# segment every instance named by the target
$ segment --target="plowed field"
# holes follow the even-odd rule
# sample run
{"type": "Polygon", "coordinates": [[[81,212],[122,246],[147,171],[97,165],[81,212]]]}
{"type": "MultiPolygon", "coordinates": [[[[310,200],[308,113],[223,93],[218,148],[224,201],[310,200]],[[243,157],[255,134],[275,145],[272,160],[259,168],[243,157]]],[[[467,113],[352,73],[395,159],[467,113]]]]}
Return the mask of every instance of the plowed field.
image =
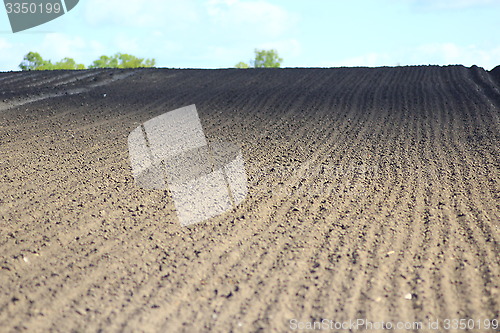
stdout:
{"type": "MultiPolygon", "coordinates": [[[[360,319],[376,323],[414,323],[409,332],[435,332],[427,324],[439,320],[439,332],[465,331],[445,327],[446,319],[473,319],[482,332],[493,332],[484,321],[498,319],[500,307],[500,81],[482,68],[424,66],[389,68],[176,70],[164,69],[22,72],[0,73],[0,332],[289,332],[315,321],[333,325],[360,319]],[[138,125],[160,114],[195,103],[209,142],[230,141],[241,147],[248,178],[248,196],[236,209],[201,223],[181,228],[168,190],[143,190],[135,185],[129,162],[127,136],[138,125]]],[[[366,330],[367,326],[350,327],[351,331],[366,330]]]]}

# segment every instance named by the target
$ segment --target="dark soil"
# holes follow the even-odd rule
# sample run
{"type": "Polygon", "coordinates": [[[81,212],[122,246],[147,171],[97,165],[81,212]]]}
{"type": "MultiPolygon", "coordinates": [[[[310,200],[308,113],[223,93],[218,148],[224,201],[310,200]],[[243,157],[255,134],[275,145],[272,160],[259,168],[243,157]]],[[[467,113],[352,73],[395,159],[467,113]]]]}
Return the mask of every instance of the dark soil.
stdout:
{"type": "Polygon", "coordinates": [[[0,332],[285,332],[293,330],[293,323],[327,319],[342,322],[364,318],[373,322],[421,322],[425,333],[429,320],[439,320],[442,333],[445,319],[494,319],[499,317],[500,88],[498,67],[489,72],[476,67],[424,67],[386,68],[202,70],[145,69],[0,73],[0,332]],[[194,103],[209,141],[232,141],[241,147],[248,177],[249,195],[235,210],[198,224],[181,228],[168,191],[140,189],[134,184],[128,158],[127,135],[142,122],[164,113],[194,103]]]}

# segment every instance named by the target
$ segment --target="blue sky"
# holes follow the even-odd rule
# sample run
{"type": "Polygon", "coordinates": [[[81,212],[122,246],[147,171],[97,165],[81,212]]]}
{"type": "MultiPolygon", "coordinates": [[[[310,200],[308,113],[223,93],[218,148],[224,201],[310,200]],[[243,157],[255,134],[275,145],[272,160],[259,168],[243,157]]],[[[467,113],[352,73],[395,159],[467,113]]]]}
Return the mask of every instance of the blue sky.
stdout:
{"type": "Polygon", "coordinates": [[[429,64],[445,65],[450,64],[476,65],[490,69],[500,64],[500,0],[301,0],[105,0],[80,0],[79,4],[64,16],[41,26],[15,34],[11,32],[5,8],[0,6],[0,71],[16,70],[24,55],[30,51],[37,51],[46,59],[57,61],[65,57],[71,57],[86,66],[103,54],[111,55],[118,52],[129,53],[140,57],[155,58],[159,67],[192,68],[220,68],[233,67],[237,62],[251,60],[255,48],[275,48],[284,59],[283,67],[387,66],[429,64]]]}

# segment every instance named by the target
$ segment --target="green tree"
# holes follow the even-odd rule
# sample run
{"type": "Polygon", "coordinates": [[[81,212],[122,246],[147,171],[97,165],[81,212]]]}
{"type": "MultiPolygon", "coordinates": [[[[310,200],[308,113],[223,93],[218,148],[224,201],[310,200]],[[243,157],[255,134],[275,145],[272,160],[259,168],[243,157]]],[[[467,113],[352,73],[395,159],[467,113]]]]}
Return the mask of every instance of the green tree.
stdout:
{"type": "Polygon", "coordinates": [[[283,59],[279,57],[277,50],[271,49],[273,50],[263,50],[255,49],[255,59],[250,63],[256,68],[278,68],[282,65],[283,59]]]}
{"type": "Polygon", "coordinates": [[[118,59],[115,57],[110,57],[103,55],[98,59],[94,61],[92,65],[89,66],[89,68],[117,68],[118,66],[118,59]]]}
{"type": "MultiPolygon", "coordinates": [[[[284,60],[279,57],[277,50],[274,49],[268,50],[255,49],[255,59],[250,61],[251,66],[257,68],[279,68],[284,60]]],[[[249,68],[250,66],[244,62],[240,62],[234,66],[237,68],[249,68]]]]}
{"type": "MultiPolygon", "coordinates": [[[[76,63],[74,59],[67,57],[53,64],[50,60],[44,60],[40,54],[36,52],[30,52],[24,56],[23,61],[18,65],[23,71],[32,70],[72,70],[85,69],[85,65],[76,63]]],[[[95,61],[88,68],[131,68],[150,67],[154,67],[156,63],[155,59],[148,59],[138,58],[132,55],[126,54],[118,53],[110,57],[104,55],[95,61]]]]}
{"type": "Polygon", "coordinates": [[[19,65],[19,66],[23,71],[34,70],[48,70],[52,69],[53,66],[50,60],[44,60],[39,53],[35,52],[29,52],[24,56],[23,60],[19,65]]]}
{"type": "Polygon", "coordinates": [[[60,61],[55,63],[52,68],[52,69],[59,70],[78,70],[85,69],[85,66],[82,64],[77,64],[74,59],[66,57],[60,61]]]}
{"type": "Polygon", "coordinates": [[[251,67],[246,63],[242,62],[240,62],[234,66],[237,68],[244,69],[251,67]]]}
{"type": "Polygon", "coordinates": [[[150,59],[138,58],[132,55],[120,53],[118,53],[110,57],[103,55],[98,59],[94,61],[92,65],[89,66],[89,68],[137,68],[154,67],[156,63],[156,59],[150,59]]]}
{"type": "Polygon", "coordinates": [[[44,60],[39,53],[35,52],[30,52],[26,54],[23,60],[19,66],[23,71],[34,70],[66,70],[85,69],[85,66],[82,64],[77,64],[74,59],[70,58],[65,58],[58,62],[54,64],[49,60],[44,60]]]}

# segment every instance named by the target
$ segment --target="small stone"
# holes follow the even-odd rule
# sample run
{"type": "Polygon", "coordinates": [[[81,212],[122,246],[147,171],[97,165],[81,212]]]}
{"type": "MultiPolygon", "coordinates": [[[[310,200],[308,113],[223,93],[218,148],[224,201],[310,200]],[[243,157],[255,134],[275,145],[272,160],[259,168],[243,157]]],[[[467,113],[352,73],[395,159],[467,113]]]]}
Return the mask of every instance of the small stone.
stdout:
{"type": "Polygon", "coordinates": [[[86,311],[84,309],[80,308],[76,308],[75,311],[77,314],[84,316],[86,313],[86,311]]]}

